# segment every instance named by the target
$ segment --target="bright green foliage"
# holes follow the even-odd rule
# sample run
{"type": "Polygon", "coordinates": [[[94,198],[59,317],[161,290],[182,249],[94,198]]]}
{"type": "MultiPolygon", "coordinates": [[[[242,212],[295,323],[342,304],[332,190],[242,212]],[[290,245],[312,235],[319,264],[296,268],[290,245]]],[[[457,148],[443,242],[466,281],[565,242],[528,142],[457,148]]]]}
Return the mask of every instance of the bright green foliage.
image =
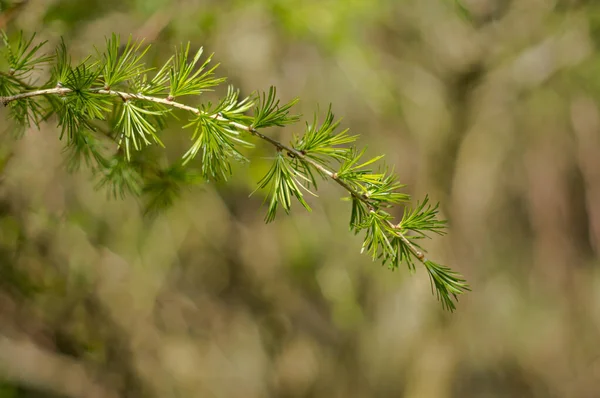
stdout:
{"type": "Polygon", "coordinates": [[[29,40],[24,39],[22,31],[19,33],[16,44],[10,45],[8,37],[5,32],[1,32],[2,40],[4,44],[5,52],[4,56],[10,67],[10,74],[18,78],[24,78],[37,66],[51,60],[50,56],[39,55],[38,52],[46,42],[44,42],[34,45],[32,44],[36,36],[34,33],[29,40]]]}
{"type": "Polygon", "coordinates": [[[143,145],[152,145],[150,139],[161,146],[165,147],[156,134],[157,130],[152,120],[147,116],[162,116],[162,111],[150,109],[154,104],[148,104],[144,102],[136,100],[130,100],[124,102],[121,107],[120,116],[116,124],[117,131],[121,131],[122,133],[119,145],[124,141],[127,158],[131,159],[131,143],[136,151],[141,150],[143,145]]]}
{"type": "Polygon", "coordinates": [[[301,136],[295,135],[291,146],[303,157],[293,156],[291,163],[292,167],[301,175],[308,177],[311,182],[306,184],[307,190],[312,185],[316,190],[317,184],[314,172],[326,179],[328,176],[321,169],[313,167],[310,162],[314,162],[324,167],[330,167],[331,160],[338,162],[349,159],[352,149],[341,145],[352,143],[359,137],[348,135],[348,128],[336,134],[336,129],[339,127],[340,121],[334,121],[334,116],[330,106],[322,124],[318,125],[317,118],[317,114],[315,114],[312,125],[306,124],[306,132],[301,136]]]}
{"type": "Polygon", "coordinates": [[[73,106],[71,98],[60,98],[55,106],[58,119],[58,123],[61,128],[61,132],[60,137],[61,141],[66,134],[67,144],[69,144],[78,138],[76,137],[88,129],[93,129],[88,119],[86,118],[81,109],[73,106]]]}
{"type": "Polygon", "coordinates": [[[339,126],[341,120],[335,121],[330,105],[323,123],[319,126],[317,122],[317,114],[315,114],[312,126],[307,123],[306,131],[303,135],[294,137],[293,147],[300,152],[304,154],[309,158],[323,165],[328,165],[329,159],[334,159],[340,161],[345,161],[349,160],[351,153],[351,148],[340,146],[355,142],[358,137],[357,135],[348,135],[349,128],[337,133],[334,132],[339,126]]]}
{"type": "Polygon", "coordinates": [[[438,204],[432,207],[431,205],[425,207],[428,203],[429,199],[427,195],[422,202],[413,209],[405,208],[403,216],[399,226],[402,232],[410,231],[417,235],[415,238],[429,237],[426,234],[427,231],[442,235],[445,234],[446,220],[437,220],[438,204]]]}
{"type": "Polygon", "coordinates": [[[365,191],[364,192],[365,197],[383,207],[392,207],[388,205],[404,202],[408,202],[410,200],[410,196],[397,190],[406,186],[399,183],[395,174],[386,167],[382,167],[383,171],[372,175],[376,178],[371,182],[366,184],[360,189],[365,191]]]}
{"type": "Polygon", "coordinates": [[[209,69],[206,69],[211,60],[212,55],[206,59],[202,65],[197,69],[197,65],[203,52],[202,48],[199,49],[192,60],[188,62],[190,43],[184,48],[183,45],[180,50],[174,57],[174,64],[170,71],[170,89],[169,98],[173,99],[180,96],[187,95],[197,95],[225,81],[225,78],[214,78],[213,74],[218,65],[216,65],[209,69]]]}
{"type": "MultiPolygon", "coordinates": [[[[35,68],[44,64],[51,60],[52,56],[41,55],[40,50],[45,42],[34,45],[35,33],[29,39],[25,39],[22,32],[17,35],[16,42],[11,44],[6,32],[0,32],[3,44],[2,53],[4,59],[8,70],[4,73],[0,75],[0,96],[7,96],[14,95],[31,88],[23,79],[29,78],[31,73],[35,68]]],[[[10,109],[10,118],[14,120],[17,127],[14,131],[16,136],[20,136],[25,129],[34,126],[38,126],[40,122],[44,119],[45,110],[40,103],[31,98],[26,98],[21,101],[16,102],[12,102],[8,105],[10,109]]]]}
{"type": "Polygon", "coordinates": [[[174,57],[170,57],[163,66],[154,76],[149,82],[148,79],[148,75],[144,73],[134,77],[130,82],[132,88],[136,92],[146,95],[164,95],[168,92],[169,74],[174,57]]]}
{"type": "Polygon", "coordinates": [[[247,160],[235,147],[235,143],[250,147],[249,143],[240,138],[240,134],[237,130],[230,128],[229,124],[204,114],[200,114],[185,127],[194,126],[194,133],[192,136],[193,144],[189,150],[183,155],[184,165],[191,161],[200,151],[202,163],[202,175],[207,179],[226,179],[231,173],[231,164],[230,159],[243,160],[247,160]]]}
{"type": "Polygon", "coordinates": [[[215,66],[209,68],[210,57],[201,62],[202,48],[190,56],[190,44],[183,46],[151,77],[143,59],[149,48],[130,40],[122,47],[118,35],[107,39],[105,50],[73,66],[63,42],[59,44],[53,57],[39,55],[43,44],[33,44],[35,35],[26,41],[19,34],[14,43],[3,33],[5,70],[0,69],[0,101],[10,108],[10,117],[22,128],[35,125],[53,116],[61,130],[60,139],[65,140],[67,167],[74,171],[84,164],[96,174],[99,187],[104,187],[113,197],[123,197],[129,194],[144,198],[147,213],[154,214],[172,205],[186,186],[209,180],[227,179],[231,175],[233,161],[247,161],[247,152],[253,145],[251,138],[270,144],[276,152],[271,168],[258,183],[258,189],[267,189],[269,203],[265,221],[273,221],[280,206],[287,214],[295,200],[310,211],[303,194],[317,188],[316,176],[334,181],[346,191],[351,205],[350,230],[365,235],[362,249],[394,270],[404,263],[413,271],[417,262],[422,263],[444,308],[454,310],[456,296],[469,289],[462,277],[448,268],[428,260],[421,243],[428,233],[443,234],[446,224],[438,219],[438,206],[429,206],[427,197],[413,209],[405,207],[401,220],[395,223],[387,209],[399,204],[406,205],[411,197],[399,191],[403,187],[393,170],[380,163],[383,156],[365,158],[366,150],[352,146],[358,137],[340,129],[340,121],[335,119],[330,105],[322,122],[318,123],[318,115],[287,145],[262,133],[265,128],[290,126],[300,119],[290,112],[298,99],[281,104],[273,86],[265,93],[240,98],[239,92],[231,86],[221,101],[194,106],[177,101],[181,96],[197,96],[223,82],[223,78],[214,77],[215,66]],[[165,159],[157,160],[155,149],[163,146],[161,137],[168,121],[179,112],[188,112],[188,122],[184,127],[191,131],[191,146],[170,166],[162,167],[165,159]],[[29,81],[30,72],[53,60],[49,81],[38,86],[29,81]]]}
{"type": "Polygon", "coordinates": [[[378,162],[384,156],[378,156],[361,163],[358,163],[364,154],[365,150],[358,152],[354,151],[350,157],[341,165],[338,174],[338,178],[342,180],[361,194],[363,198],[376,203],[387,208],[386,204],[394,204],[409,201],[410,197],[406,194],[396,191],[404,186],[397,181],[397,177],[384,166],[382,171],[376,173],[371,169],[366,167],[378,162]]]}
{"type": "Polygon", "coordinates": [[[143,63],[142,59],[148,50],[149,46],[140,51],[142,43],[132,43],[131,36],[122,51],[119,50],[120,46],[120,37],[113,33],[110,39],[107,38],[106,51],[98,57],[103,60],[104,67],[102,77],[104,81],[104,88],[108,90],[115,87],[119,83],[133,79],[149,70],[143,69],[143,63]]]}
{"type": "Polygon", "coordinates": [[[254,120],[252,124],[252,128],[257,129],[268,127],[277,126],[282,127],[286,125],[295,123],[299,120],[299,116],[295,115],[289,115],[290,108],[297,103],[299,99],[295,99],[284,105],[280,106],[280,101],[275,99],[276,97],[276,91],[275,87],[271,87],[267,96],[264,92],[261,99],[260,98],[255,109],[255,113],[254,120]]]}
{"type": "Polygon", "coordinates": [[[110,102],[108,97],[90,90],[96,82],[99,76],[99,72],[94,65],[87,65],[83,63],[69,71],[62,85],[67,88],[72,89],[71,93],[65,96],[64,105],[73,108],[83,117],[90,119],[94,119],[105,120],[105,114],[109,111],[110,102]]]}
{"type": "Polygon", "coordinates": [[[292,197],[295,197],[306,209],[310,211],[310,207],[304,199],[300,188],[303,188],[302,182],[298,180],[307,178],[295,170],[291,165],[288,159],[280,152],[278,152],[272,167],[259,183],[259,189],[269,186],[270,196],[271,197],[266,217],[265,218],[266,222],[272,222],[275,218],[278,205],[281,205],[287,214],[291,208],[292,197]]]}
{"type": "Polygon", "coordinates": [[[469,288],[464,279],[457,273],[445,266],[427,260],[423,262],[432,282],[432,290],[436,291],[437,298],[441,301],[444,308],[450,310],[455,310],[455,304],[452,300],[453,297],[456,301],[458,295],[469,289],[469,288]]]}
{"type": "Polygon", "coordinates": [[[383,212],[372,211],[367,214],[364,220],[361,224],[357,226],[357,230],[365,230],[366,232],[365,240],[362,247],[361,252],[368,251],[374,260],[389,252],[393,251],[387,231],[388,221],[391,221],[391,216],[383,212]]]}
{"type": "Polygon", "coordinates": [[[380,180],[373,174],[371,169],[367,169],[366,167],[378,161],[384,157],[383,155],[377,156],[362,163],[358,163],[366,151],[366,148],[359,152],[353,149],[351,154],[347,157],[341,165],[337,173],[338,178],[345,180],[353,184],[370,183],[380,180]]]}
{"type": "Polygon", "coordinates": [[[71,59],[68,55],[67,49],[63,39],[61,37],[61,42],[57,46],[55,52],[54,59],[54,64],[51,70],[51,81],[50,83],[54,82],[61,85],[67,80],[67,78],[71,71],[71,59]]]}
{"type": "Polygon", "coordinates": [[[226,179],[231,173],[231,159],[242,161],[248,161],[236,147],[252,148],[253,144],[244,139],[241,132],[237,129],[231,127],[229,123],[234,122],[246,124],[252,119],[244,113],[253,107],[253,100],[249,97],[239,101],[239,91],[229,86],[226,96],[215,106],[210,102],[202,105],[202,111],[184,127],[194,127],[194,133],[192,137],[193,145],[183,156],[184,166],[200,153],[202,162],[201,172],[205,179],[226,179]],[[226,119],[221,121],[213,115],[220,115],[226,119]]]}
{"type": "Polygon", "coordinates": [[[205,114],[212,115],[220,114],[228,120],[244,124],[247,124],[251,122],[253,118],[246,114],[254,105],[254,99],[251,97],[247,97],[241,100],[239,98],[239,90],[235,90],[232,86],[228,86],[228,90],[226,96],[213,108],[211,101],[201,107],[205,114]]]}

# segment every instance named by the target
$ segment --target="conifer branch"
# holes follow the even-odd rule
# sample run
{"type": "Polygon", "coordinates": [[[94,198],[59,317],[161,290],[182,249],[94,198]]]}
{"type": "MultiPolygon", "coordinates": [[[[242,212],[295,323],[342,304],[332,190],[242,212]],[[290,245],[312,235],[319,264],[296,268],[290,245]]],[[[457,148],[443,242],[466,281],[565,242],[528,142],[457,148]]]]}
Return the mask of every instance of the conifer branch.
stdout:
{"type": "Polygon", "coordinates": [[[297,99],[281,105],[272,86],[267,93],[239,100],[239,92],[230,87],[225,97],[217,104],[207,103],[195,108],[177,99],[187,95],[200,95],[225,80],[213,76],[216,66],[208,67],[211,57],[200,63],[202,49],[196,51],[190,61],[190,44],[182,46],[150,80],[142,58],[148,49],[130,39],[120,51],[120,38],[114,35],[106,41],[106,51],[98,51],[97,60],[87,59],[73,67],[63,42],[58,46],[50,79],[47,84],[36,87],[27,82],[28,74],[36,67],[50,61],[50,57],[37,54],[42,45],[32,46],[33,37],[27,41],[20,34],[14,47],[3,33],[10,72],[0,71],[0,103],[10,108],[12,118],[21,126],[37,125],[51,114],[56,115],[62,131],[60,137],[66,136],[72,168],[77,168],[82,160],[101,176],[99,186],[107,186],[116,197],[129,193],[149,196],[148,210],[156,211],[173,203],[183,186],[205,179],[226,179],[231,172],[230,160],[246,160],[239,148],[253,146],[241,134],[248,134],[272,145],[278,151],[272,167],[259,183],[259,188],[269,188],[271,198],[265,221],[273,221],[279,206],[289,213],[294,196],[306,209],[311,210],[303,194],[317,188],[317,176],[334,181],[346,191],[352,204],[350,228],[354,233],[366,232],[362,250],[396,270],[403,261],[414,271],[416,261],[422,263],[427,271],[434,291],[446,309],[454,310],[457,296],[470,289],[462,277],[448,268],[428,260],[419,241],[429,233],[444,234],[445,222],[437,219],[438,207],[429,205],[427,197],[413,209],[407,208],[397,224],[385,209],[410,200],[409,196],[398,191],[402,187],[393,171],[382,165],[377,172],[371,169],[383,156],[360,161],[365,152],[348,145],[358,137],[348,135],[346,130],[337,133],[340,121],[335,121],[330,107],[323,122],[318,124],[316,114],[312,125],[307,124],[304,134],[285,144],[262,133],[265,127],[294,125],[300,118],[289,113],[297,99]],[[163,145],[158,135],[166,124],[166,117],[173,109],[193,114],[185,128],[193,128],[192,145],[179,162],[165,169],[157,167],[144,149],[154,144],[163,145]],[[118,151],[107,156],[96,133],[98,121],[107,123],[109,129],[102,135],[118,142],[118,151]],[[187,165],[197,157],[202,161],[199,172],[187,165]],[[253,108],[254,115],[247,114],[253,108]]]}

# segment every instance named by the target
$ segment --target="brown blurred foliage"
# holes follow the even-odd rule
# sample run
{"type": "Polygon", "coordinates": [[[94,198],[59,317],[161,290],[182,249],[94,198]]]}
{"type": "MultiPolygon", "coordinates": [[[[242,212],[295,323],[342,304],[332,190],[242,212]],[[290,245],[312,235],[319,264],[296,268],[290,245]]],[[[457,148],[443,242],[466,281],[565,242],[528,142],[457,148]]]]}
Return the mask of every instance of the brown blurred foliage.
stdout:
{"type": "MultiPolygon", "coordinates": [[[[324,0],[196,1],[34,0],[23,3],[7,20],[6,30],[35,31],[52,46],[64,35],[74,58],[86,56],[112,32],[144,38],[153,45],[151,61],[158,65],[182,40],[205,46],[221,64],[220,72],[247,93],[274,84],[284,98],[301,97],[300,111],[307,115],[329,103],[373,154],[384,152],[417,199],[427,193],[439,200],[450,223],[449,236],[431,241],[431,256],[465,274],[474,290],[463,297],[455,314],[444,313],[431,294],[426,273],[391,272],[359,254],[360,242],[347,231],[348,210],[335,186],[323,187],[310,215],[300,210],[264,226],[260,194],[247,198],[268,164],[269,148],[258,147],[252,166],[240,166],[230,184],[206,185],[188,194],[172,209],[154,220],[143,219],[134,200],[114,201],[95,189],[89,172],[66,173],[58,133],[51,122],[15,141],[7,131],[3,136],[0,157],[4,159],[0,192],[0,381],[0,397],[443,397],[600,397],[600,268],[600,3],[581,0],[324,0]]],[[[173,154],[187,137],[174,127],[168,134],[173,154]]],[[[288,137],[291,131],[272,131],[279,136],[288,137]]]]}

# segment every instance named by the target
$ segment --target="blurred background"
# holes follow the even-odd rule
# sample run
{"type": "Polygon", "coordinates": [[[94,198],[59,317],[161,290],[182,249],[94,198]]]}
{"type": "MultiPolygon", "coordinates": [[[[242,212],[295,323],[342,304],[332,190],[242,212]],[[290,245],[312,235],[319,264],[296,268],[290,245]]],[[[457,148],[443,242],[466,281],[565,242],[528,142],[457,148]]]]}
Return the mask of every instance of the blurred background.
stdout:
{"type": "MultiPolygon", "coordinates": [[[[429,192],[449,221],[449,234],[429,241],[430,256],[464,274],[474,291],[461,297],[456,313],[445,313],[432,295],[426,272],[390,271],[359,254],[361,239],[348,232],[349,207],[337,186],[323,183],[310,214],[297,205],[291,214],[265,226],[262,192],[248,197],[269,165],[272,149],[259,143],[250,165],[238,165],[229,184],[206,184],[187,192],[173,208],[151,221],[142,216],[136,199],[109,200],[85,169],[69,175],[64,165],[63,147],[53,120],[16,141],[4,127],[0,147],[0,397],[491,397],[600,397],[600,2],[587,0],[212,0],[33,0],[1,3],[0,26],[12,34],[21,29],[48,41],[49,53],[63,36],[75,60],[93,53],[112,32],[144,39],[153,46],[148,61],[159,67],[182,41],[204,47],[221,65],[218,72],[246,94],[275,84],[282,99],[302,98],[297,110],[308,118],[332,103],[335,114],[369,147],[369,155],[385,154],[416,201],[429,192]]],[[[169,151],[180,154],[190,137],[174,124],[166,133],[169,151]]],[[[300,125],[284,131],[272,130],[268,133],[284,140],[303,130],[300,125]]]]}

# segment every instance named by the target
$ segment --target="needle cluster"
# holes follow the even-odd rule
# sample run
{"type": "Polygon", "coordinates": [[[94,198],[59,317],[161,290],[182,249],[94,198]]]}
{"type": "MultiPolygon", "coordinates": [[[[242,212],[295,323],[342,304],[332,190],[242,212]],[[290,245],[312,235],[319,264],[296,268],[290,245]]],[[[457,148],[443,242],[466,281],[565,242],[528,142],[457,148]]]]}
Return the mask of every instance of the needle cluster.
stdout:
{"type": "Polygon", "coordinates": [[[229,87],[226,95],[217,103],[206,102],[198,106],[190,104],[189,98],[197,98],[225,81],[214,74],[217,65],[211,65],[211,56],[202,59],[203,49],[192,50],[190,44],[183,46],[157,70],[145,66],[144,57],[150,47],[129,39],[124,45],[116,34],[106,39],[106,46],[81,62],[72,62],[63,41],[58,45],[53,56],[41,53],[44,43],[34,44],[35,35],[28,39],[20,34],[12,40],[2,31],[4,64],[0,70],[0,102],[7,107],[16,129],[23,131],[48,119],[55,120],[60,130],[60,139],[64,141],[68,167],[74,171],[84,164],[98,176],[98,185],[119,198],[129,194],[144,198],[148,212],[155,212],[171,205],[186,185],[208,180],[225,180],[232,174],[232,162],[248,160],[245,154],[255,140],[262,140],[273,146],[275,154],[271,168],[258,183],[258,189],[267,189],[269,203],[265,220],[273,222],[279,209],[289,212],[294,201],[311,210],[303,195],[316,191],[319,180],[332,180],[345,190],[350,209],[349,225],[351,232],[364,234],[362,250],[394,270],[404,263],[413,271],[417,262],[422,263],[430,278],[432,287],[445,309],[454,310],[457,296],[470,289],[463,278],[455,272],[426,258],[421,242],[432,234],[444,235],[446,224],[438,217],[438,206],[430,204],[427,197],[411,208],[409,195],[398,191],[403,187],[393,170],[381,163],[382,156],[367,158],[364,151],[354,146],[358,137],[341,128],[330,107],[321,121],[317,115],[287,145],[262,133],[265,129],[296,124],[300,118],[291,111],[297,100],[284,103],[277,99],[275,88],[241,98],[238,90],[229,87]],[[178,161],[167,167],[158,167],[155,148],[164,146],[161,137],[168,121],[188,118],[181,128],[189,130],[191,145],[178,161]],[[38,86],[32,80],[32,72],[50,64],[51,68],[47,82],[38,86]],[[403,216],[396,221],[390,213],[390,207],[404,206],[403,216]]]}

